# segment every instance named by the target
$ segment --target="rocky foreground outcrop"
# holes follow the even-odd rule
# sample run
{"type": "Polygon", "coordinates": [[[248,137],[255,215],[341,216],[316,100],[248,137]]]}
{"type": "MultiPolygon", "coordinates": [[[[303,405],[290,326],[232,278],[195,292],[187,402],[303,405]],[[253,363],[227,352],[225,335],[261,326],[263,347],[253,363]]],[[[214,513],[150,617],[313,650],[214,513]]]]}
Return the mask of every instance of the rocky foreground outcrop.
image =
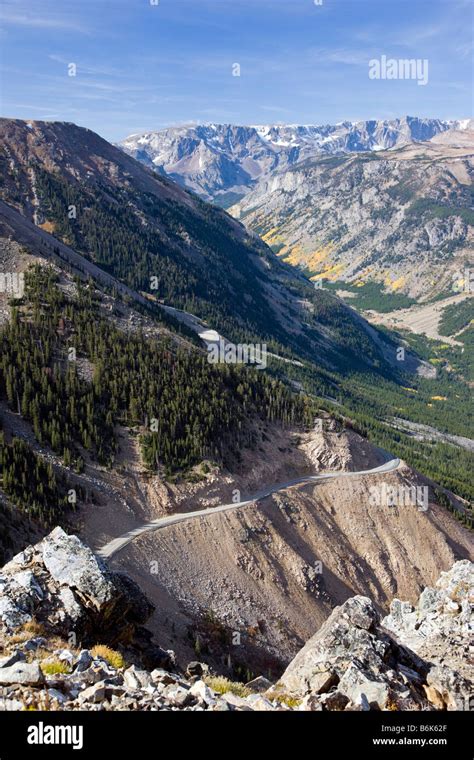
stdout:
{"type": "Polygon", "coordinates": [[[373,604],[367,597],[355,596],[336,609],[295,658],[275,685],[260,676],[247,684],[236,684],[211,673],[205,663],[191,662],[184,671],[175,663],[173,654],[153,645],[143,626],[152,608],[136,585],[124,576],[111,572],[77,537],[67,535],[58,527],[49,536],[15,556],[0,572],[0,709],[147,710],[239,711],[244,710],[462,710],[471,708],[474,691],[469,675],[474,660],[469,638],[473,630],[474,565],[467,561],[457,562],[449,572],[443,573],[435,589],[425,589],[416,608],[395,599],[389,616],[381,621],[373,604]]]}
{"type": "Polygon", "coordinates": [[[474,594],[473,563],[466,561],[456,563],[452,569],[441,574],[434,588],[426,587],[421,594],[417,606],[396,599],[392,602],[389,615],[382,621],[385,628],[400,639],[422,658],[434,660],[450,667],[469,677],[473,675],[474,657],[474,623],[473,616],[474,594]]]}
{"type": "Polygon", "coordinates": [[[151,635],[142,625],[154,611],[153,606],[135,583],[126,575],[110,571],[98,557],[74,535],[68,535],[58,526],[38,544],[26,547],[0,570],[0,644],[5,642],[20,629],[37,626],[47,636],[55,636],[72,643],[88,645],[100,640],[113,645],[132,646],[146,655],[166,659],[167,654],[150,643],[151,635]]]}
{"type": "Polygon", "coordinates": [[[393,601],[390,614],[381,621],[373,604],[367,597],[357,596],[349,599],[332,613],[329,618],[292,661],[281,678],[279,686],[291,693],[301,695],[312,709],[345,709],[349,704],[364,709],[418,710],[423,709],[469,709],[470,699],[474,704],[474,684],[472,678],[474,659],[473,633],[474,629],[474,564],[466,560],[458,562],[447,572],[443,573],[434,588],[425,588],[416,607],[407,602],[393,601]]]}

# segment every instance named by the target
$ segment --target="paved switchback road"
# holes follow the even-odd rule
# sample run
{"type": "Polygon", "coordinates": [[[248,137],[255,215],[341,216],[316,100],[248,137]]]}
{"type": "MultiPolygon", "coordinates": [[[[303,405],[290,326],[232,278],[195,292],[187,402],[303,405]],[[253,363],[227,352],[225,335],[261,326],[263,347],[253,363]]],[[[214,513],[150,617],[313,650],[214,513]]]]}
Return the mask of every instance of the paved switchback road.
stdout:
{"type": "Polygon", "coordinates": [[[376,474],[392,472],[400,467],[400,459],[393,459],[373,469],[354,472],[341,471],[322,473],[317,475],[307,476],[292,480],[269,487],[258,492],[247,500],[184,513],[178,513],[146,523],[112,540],[100,548],[96,553],[103,558],[110,558],[139,536],[165,527],[189,520],[204,517],[218,513],[238,509],[254,503],[275,493],[297,485],[321,481],[336,478],[363,476],[370,476],[376,474]]]}

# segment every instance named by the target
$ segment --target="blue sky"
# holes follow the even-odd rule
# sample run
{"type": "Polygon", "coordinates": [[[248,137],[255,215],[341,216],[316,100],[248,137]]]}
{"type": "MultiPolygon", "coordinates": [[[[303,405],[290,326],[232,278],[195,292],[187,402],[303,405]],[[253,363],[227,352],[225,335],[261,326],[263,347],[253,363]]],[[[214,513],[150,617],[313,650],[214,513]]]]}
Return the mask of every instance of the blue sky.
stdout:
{"type": "Polygon", "coordinates": [[[90,128],[113,141],[130,134],[188,122],[229,122],[242,124],[283,123],[319,124],[370,118],[392,118],[406,114],[447,118],[472,117],[473,0],[322,0],[322,6],[311,0],[157,0],[97,0],[1,0],[1,114],[24,119],[67,120],[90,128]],[[412,80],[385,81],[368,79],[368,61],[379,57],[429,59],[429,82],[425,87],[412,80]],[[69,63],[77,64],[77,76],[68,76],[69,63]],[[240,64],[240,77],[232,76],[232,64],[240,64]]]}

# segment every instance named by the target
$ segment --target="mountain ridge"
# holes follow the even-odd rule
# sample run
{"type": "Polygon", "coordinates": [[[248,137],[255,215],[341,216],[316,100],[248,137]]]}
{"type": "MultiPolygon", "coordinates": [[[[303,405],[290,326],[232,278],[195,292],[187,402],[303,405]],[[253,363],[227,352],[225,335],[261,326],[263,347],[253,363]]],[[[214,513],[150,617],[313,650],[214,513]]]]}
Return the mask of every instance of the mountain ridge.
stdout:
{"type": "Polygon", "coordinates": [[[389,292],[426,300],[443,291],[454,292],[455,273],[468,267],[474,241],[474,215],[471,192],[474,181],[474,130],[443,132],[427,142],[415,142],[385,151],[308,158],[259,182],[254,189],[229,210],[260,234],[284,260],[304,268],[309,275],[330,283],[352,283],[359,287],[370,281],[377,281],[389,292]]]}
{"type": "Polygon", "coordinates": [[[234,340],[271,341],[289,355],[297,349],[310,356],[315,344],[324,347],[324,362],[344,361],[343,349],[350,352],[355,364],[361,359],[348,344],[352,331],[366,347],[364,360],[380,357],[379,350],[370,338],[368,326],[363,325],[340,300],[328,294],[317,294],[307,280],[279,259],[262,240],[223,210],[208,204],[170,180],[155,173],[90,131],[68,124],[0,119],[0,157],[4,179],[0,197],[29,218],[135,290],[206,319],[227,337],[234,340]],[[318,301],[326,316],[324,327],[302,308],[301,300],[305,298],[318,301]],[[352,328],[343,330],[338,326],[341,321],[352,328]],[[67,211],[74,209],[74,219],[67,211]]]}
{"type": "Polygon", "coordinates": [[[244,196],[258,180],[308,157],[320,154],[329,155],[340,153],[388,149],[415,140],[427,140],[447,130],[468,128],[469,120],[455,120],[423,119],[408,116],[397,119],[387,120],[346,121],[333,125],[287,125],[283,124],[251,125],[220,124],[216,123],[177,126],[129,136],[118,143],[121,148],[161,174],[168,176],[209,200],[228,206],[233,196],[244,196]]]}

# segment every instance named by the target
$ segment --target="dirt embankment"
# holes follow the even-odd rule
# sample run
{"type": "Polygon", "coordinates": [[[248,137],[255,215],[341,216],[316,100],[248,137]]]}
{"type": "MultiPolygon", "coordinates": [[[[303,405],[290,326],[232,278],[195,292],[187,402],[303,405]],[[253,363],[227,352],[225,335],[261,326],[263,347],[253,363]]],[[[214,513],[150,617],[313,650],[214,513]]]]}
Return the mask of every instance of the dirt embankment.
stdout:
{"type": "Polygon", "coordinates": [[[137,436],[124,429],[118,431],[120,449],[112,472],[94,470],[91,462],[85,471],[90,471],[97,486],[96,499],[98,503],[93,509],[84,510],[81,516],[83,520],[82,534],[93,548],[99,548],[109,540],[154,519],[178,512],[187,512],[245,500],[264,488],[295,478],[332,470],[353,471],[373,468],[390,459],[390,455],[372,446],[353,431],[339,432],[335,422],[326,417],[322,421],[322,430],[305,433],[257,423],[255,431],[259,441],[255,448],[242,450],[240,462],[233,468],[233,472],[224,471],[211,463],[198,467],[183,478],[177,478],[175,482],[166,481],[163,477],[147,472],[142,463],[137,436]],[[105,488],[98,486],[105,481],[105,488]]]}
{"type": "MultiPolygon", "coordinates": [[[[394,596],[415,601],[423,586],[433,583],[441,571],[452,565],[455,559],[473,557],[472,535],[445,510],[432,502],[432,492],[427,512],[415,506],[380,506],[372,502],[372,489],[426,484],[405,465],[397,471],[294,487],[251,506],[171,526],[138,538],[111,561],[114,569],[126,569],[158,607],[150,624],[162,644],[173,649],[184,659],[195,656],[195,625],[203,611],[210,611],[213,624],[228,630],[227,643],[212,646],[208,659],[224,664],[230,660],[244,662],[251,649],[276,658],[284,665],[328,616],[332,608],[354,594],[366,594],[385,612],[394,596]]],[[[285,435],[281,430],[252,455],[245,477],[210,475],[210,484],[167,486],[168,501],[149,509],[158,517],[156,510],[184,509],[229,501],[229,489],[240,487],[250,490],[309,471],[336,469],[351,471],[376,467],[385,456],[351,431],[287,436],[287,452],[283,446],[285,435]]]]}
{"type": "MultiPolygon", "coordinates": [[[[259,630],[253,637],[263,650],[271,652],[286,660],[293,656],[304,640],[325,620],[333,607],[357,592],[371,597],[384,612],[394,596],[415,600],[423,586],[434,581],[440,571],[450,566],[456,558],[473,557],[472,536],[443,509],[432,504],[426,513],[412,506],[386,507],[371,504],[368,479],[362,477],[295,488],[267,499],[259,505],[166,528],[138,539],[113,560],[113,566],[125,568],[158,606],[151,624],[163,643],[190,656],[192,643],[186,639],[188,627],[201,610],[209,610],[232,631],[239,632],[243,649],[230,651],[235,656],[244,656],[249,630],[259,630]]],[[[411,472],[407,468],[397,473],[373,476],[372,486],[395,485],[412,482],[411,472]]]]}

